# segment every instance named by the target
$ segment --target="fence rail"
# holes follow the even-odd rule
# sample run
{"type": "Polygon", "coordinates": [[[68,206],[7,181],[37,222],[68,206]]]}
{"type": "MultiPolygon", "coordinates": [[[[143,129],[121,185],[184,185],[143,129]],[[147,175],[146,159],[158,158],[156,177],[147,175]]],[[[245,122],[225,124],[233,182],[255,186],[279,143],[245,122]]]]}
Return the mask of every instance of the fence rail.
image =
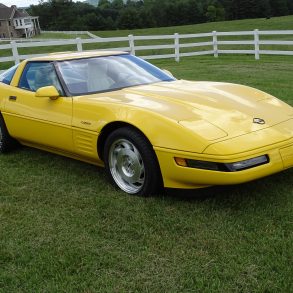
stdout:
{"type": "Polygon", "coordinates": [[[249,54],[254,55],[255,59],[259,59],[261,55],[293,55],[293,47],[291,50],[290,46],[293,46],[293,40],[261,40],[262,36],[272,36],[281,35],[293,36],[293,30],[271,31],[261,31],[256,29],[252,31],[216,32],[193,34],[180,34],[176,33],[171,35],[135,36],[103,38],[82,39],[80,38],[64,40],[58,40],[26,42],[18,42],[14,40],[7,44],[0,45],[0,56],[3,56],[1,50],[11,50],[11,56],[0,57],[0,62],[13,62],[17,65],[21,60],[33,57],[46,55],[46,53],[38,54],[20,54],[19,49],[37,47],[47,47],[67,45],[72,45],[76,46],[76,51],[83,51],[86,44],[100,44],[105,43],[113,45],[118,42],[127,42],[128,46],[120,46],[105,49],[97,48],[94,50],[115,50],[128,51],[145,59],[151,59],[174,58],[179,62],[181,57],[208,55],[213,55],[217,57],[221,54],[249,54]],[[138,45],[134,43],[142,41],[160,41],[165,40],[170,42],[166,44],[138,45]],[[262,46],[289,46],[289,50],[285,50],[263,49],[262,46]],[[142,55],[136,53],[140,51],[147,51],[150,50],[157,50],[156,54],[142,55]],[[240,49],[220,48],[223,46],[245,46],[240,49]],[[237,37],[237,40],[221,40],[222,37],[233,37],[237,37]],[[251,38],[250,40],[239,40],[239,36],[247,36],[251,38]],[[160,50],[172,50],[172,53],[160,52],[160,50]],[[182,50],[187,48],[189,52],[182,50]],[[195,39],[200,39],[197,43],[195,39]],[[169,40],[173,40],[172,44],[169,40]],[[206,49],[201,49],[202,46],[206,49]],[[189,51],[193,48],[195,50],[189,51]]]}
{"type": "MultiPolygon", "coordinates": [[[[30,43],[37,42],[43,42],[56,41],[56,38],[51,38],[53,39],[47,38],[42,39],[38,38],[15,38],[9,37],[11,38],[2,38],[0,39],[0,43],[5,43],[13,41],[13,40],[17,42],[18,43],[23,43],[32,42],[30,43]]],[[[87,31],[41,31],[41,33],[45,33],[65,35],[76,35],[74,36],[82,35],[86,35],[91,38],[96,38],[94,39],[100,38],[99,36],[95,35],[94,34],[87,31]]],[[[62,40],[64,41],[69,40],[68,38],[64,39],[58,38],[58,40],[62,40]]]]}
{"type": "Polygon", "coordinates": [[[42,29],[41,33],[52,33],[56,34],[57,33],[62,34],[79,35],[87,35],[92,38],[99,38],[99,37],[95,35],[88,31],[43,31],[42,29]]]}

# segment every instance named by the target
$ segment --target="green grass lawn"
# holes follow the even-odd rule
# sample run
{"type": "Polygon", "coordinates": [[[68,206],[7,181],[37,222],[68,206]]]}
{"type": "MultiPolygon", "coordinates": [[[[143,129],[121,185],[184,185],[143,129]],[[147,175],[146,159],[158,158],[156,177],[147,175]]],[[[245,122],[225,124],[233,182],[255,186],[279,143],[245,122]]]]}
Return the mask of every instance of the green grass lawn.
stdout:
{"type": "MultiPolygon", "coordinates": [[[[293,169],[248,184],[226,187],[216,187],[200,190],[167,191],[163,194],[148,198],[132,197],[117,190],[108,183],[104,170],[87,164],[29,148],[21,148],[0,158],[0,292],[147,292],[292,292],[293,235],[292,230],[293,198],[293,169]]],[[[255,86],[274,94],[293,105],[293,57],[265,57],[256,62],[249,56],[225,56],[217,59],[210,57],[185,58],[179,63],[169,60],[158,60],[154,64],[172,71],[177,78],[234,82],[255,86]]]]}
{"type": "Polygon", "coordinates": [[[42,32],[42,33],[33,37],[35,39],[73,39],[77,38],[86,39],[91,38],[86,34],[76,34],[60,33],[46,32],[42,32]]]}
{"type": "Polygon", "coordinates": [[[127,30],[105,31],[93,31],[94,34],[101,37],[126,36],[130,34],[137,35],[169,34],[179,33],[184,34],[205,33],[213,31],[238,31],[259,29],[260,30],[293,30],[293,15],[290,16],[276,17],[269,19],[251,19],[239,20],[220,22],[213,22],[200,24],[180,26],[166,27],[151,28],[143,29],[127,30]]]}

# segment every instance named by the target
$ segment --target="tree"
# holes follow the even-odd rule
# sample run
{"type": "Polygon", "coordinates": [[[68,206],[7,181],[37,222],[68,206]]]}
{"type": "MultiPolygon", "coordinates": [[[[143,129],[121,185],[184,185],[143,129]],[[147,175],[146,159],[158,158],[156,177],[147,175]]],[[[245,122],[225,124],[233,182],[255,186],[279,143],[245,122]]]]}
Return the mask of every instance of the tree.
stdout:
{"type": "Polygon", "coordinates": [[[216,7],[213,5],[209,5],[207,9],[206,15],[207,19],[207,20],[211,22],[216,20],[216,7]]]}
{"type": "Polygon", "coordinates": [[[98,5],[99,8],[103,9],[107,9],[111,7],[111,3],[107,0],[100,0],[100,1],[98,5]]]}
{"type": "Polygon", "coordinates": [[[140,9],[139,12],[139,17],[141,21],[141,26],[144,27],[155,27],[156,25],[154,18],[150,10],[146,8],[144,9],[140,9]]]}
{"type": "Polygon", "coordinates": [[[289,14],[289,10],[287,4],[287,0],[270,0],[270,3],[273,11],[273,15],[276,16],[288,15],[289,14]]]}
{"type": "Polygon", "coordinates": [[[129,7],[127,8],[122,10],[122,11],[118,19],[118,27],[124,29],[129,29],[140,28],[141,26],[140,18],[139,17],[136,11],[133,7],[129,7]]]}
{"type": "Polygon", "coordinates": [[[271,9],[270,1],[268,0],[262,0],[260,1],[259,12],[258,17],[261,17],[270,18],[272,14],[271,9]]]}
{"type": "Polygon", "coordinates": [[[207,8],[206,17],[207,21],[220,21],[225,19],[225,10],[223,6],[219,3],[215,1],[211,1],[212,5],[211,3],[207,8]]]}
{"type": "Polygon", "coordinates": [[[207,21],[218,21],[222,20],[264,17],[268,18],[272,16],[286,15],[293,12],[293,0],[171,0],[126,0],[100,0],[98,7],[93,6],[82,2],[73,2],[73,0],[40,0],[39,5],[32,5],[29,10],[29,14],[39,16],[40,22],[43,29],[54,30],[97,30],[118,28],[119,29],[127,28],[129,29],[145,27],[166,26],[200,23],[207,21]]]}
{"type": "Polygon", "coordinates": [[[124,7],[124,3],[123,0],[113,0],[111,4],[111,7],[114,9],[122,9],[124,7]]]}
{"type": "Polygon", "coordinates": [[[205,21],[205,15],[204,11],[203,4],[201,1],[195,0],[189,0],[187,4],[187,7],[188,13],[186,17],[188,18],[188,23],[191,24],[197,23],[201,23],[205,21]]]}

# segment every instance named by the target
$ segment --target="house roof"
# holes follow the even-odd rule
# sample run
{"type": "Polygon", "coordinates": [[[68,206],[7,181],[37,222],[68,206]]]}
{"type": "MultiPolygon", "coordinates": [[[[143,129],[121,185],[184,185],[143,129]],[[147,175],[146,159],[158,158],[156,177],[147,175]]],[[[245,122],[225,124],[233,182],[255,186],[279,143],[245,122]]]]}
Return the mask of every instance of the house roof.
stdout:
{"type": "Polygon", "coordinates": [[[25,17],[29,16],[29,14],[23,9],[18,9],[15,11],[14,18],[25,17]]]}
{"type": "Polygon", "coordinates": [[[15,11],[15,6],[9,7],[5,6],[4,4],[0,4],[0,19],[3,20],[11,19],[13,15],[14,9],[15,11]]]}
{"type": "Polygon", "coordinates": [[[26,17],[30,15],[23,9],[16,9],[18,8],[14,5],[13,5],[10,7],[5,6],[4,4],[0,3],[0,20],[7,20],[13,18],[15,18],[26,17]]]}

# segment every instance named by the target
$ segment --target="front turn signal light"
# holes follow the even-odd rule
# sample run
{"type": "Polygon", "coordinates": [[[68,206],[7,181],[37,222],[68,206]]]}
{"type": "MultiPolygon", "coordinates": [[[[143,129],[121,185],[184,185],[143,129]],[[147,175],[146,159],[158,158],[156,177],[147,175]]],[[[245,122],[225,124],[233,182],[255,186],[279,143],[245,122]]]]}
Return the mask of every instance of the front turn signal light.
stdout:
{"type": "Polygon", "coordinates": [[[182,158],[175,157],[175,159],[174,157],[176,164],[177,162],[177,165],[184,167],[188,167],[186,160],[182,158]]]}

